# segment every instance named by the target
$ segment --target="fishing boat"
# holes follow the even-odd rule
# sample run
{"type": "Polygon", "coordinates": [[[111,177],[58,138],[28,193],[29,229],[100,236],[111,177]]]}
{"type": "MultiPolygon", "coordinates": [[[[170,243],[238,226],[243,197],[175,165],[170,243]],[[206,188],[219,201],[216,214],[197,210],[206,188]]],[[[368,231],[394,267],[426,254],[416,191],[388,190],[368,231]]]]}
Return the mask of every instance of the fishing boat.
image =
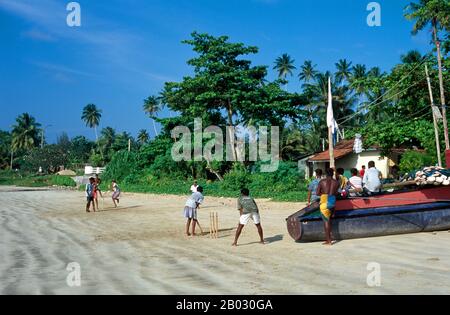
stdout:
{"type": "MultiPolygon", "coordinates": [[[[371,197],[357,197],[337,201],[335,212],[332,222],[334,239],[340,240],[425,232],[430,232],[450,230],[450,186],[431,186],[429,187],[415,187],[371,197]]],[[[287,219],[287,227],[290,235],[296,242],[309,242],[325,240],[324,228],[319,209],[319,204],[316,203],[294,214],[287,219]]]]}

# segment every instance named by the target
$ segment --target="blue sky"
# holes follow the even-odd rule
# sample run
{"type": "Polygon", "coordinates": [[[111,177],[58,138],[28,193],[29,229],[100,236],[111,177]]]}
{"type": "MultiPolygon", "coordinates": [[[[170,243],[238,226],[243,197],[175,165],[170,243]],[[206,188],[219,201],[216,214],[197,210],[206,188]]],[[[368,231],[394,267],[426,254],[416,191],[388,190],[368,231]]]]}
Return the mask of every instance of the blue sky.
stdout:
{"type": "MultiPolygon", "coordinates": [[[[311,59],[322,70],[333,70],[335,62],[341,58],[388,70],[399,61],[400,55],[413,48],[426,53],[430,48],[428,34],[424,33],[414,37],[410,33],[412,24],[403,18],[403,8],[411,1],[397,0],[379,0],[382,10],[382,26],[371,28],[366,24],[368,0],[115,0],[80,0],[82,15],[82,27],[69,28],[66,24],[66,5],[71,1],[59,0],[0,0],[0,129],[9,130],[18,114],[29,111],[44,126],[51,125],[46,133],[50,142],[65,130],[71,137],[81,134],[93,139],[93,131],[86,128],[80,119],[82,108],[89,103],[94,103],[103,110],[102,127],[110,126],[120,131],[127,130],[135,136],[140,129],[152,131],[151,122],[142,112],[143,99],[160,91],[166,81],[178,81],[192,72],[185,61],[193,55],[189,47],[180,43],[194,30],[219,35],[229,35],[232,41],[239,41],[260,47],[260,54],[251,58],[255,63],[273,66],[273,61],[284,52],[295,58],[298,69],[305,59],[311,59]]],[[[301,84],[294,77],[289,86],[290,91],[298,90],[301,84]]],[[[272,69],[270,79],[277,75],[272,69]]]]}

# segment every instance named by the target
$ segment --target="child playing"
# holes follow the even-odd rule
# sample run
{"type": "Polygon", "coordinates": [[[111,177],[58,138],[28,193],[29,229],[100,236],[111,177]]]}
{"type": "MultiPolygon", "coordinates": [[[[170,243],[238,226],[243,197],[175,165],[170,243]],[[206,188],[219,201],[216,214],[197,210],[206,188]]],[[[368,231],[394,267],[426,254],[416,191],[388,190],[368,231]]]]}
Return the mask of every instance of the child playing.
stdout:
{"type": "Polygon", "coordinates": [[[260,243],[265,245],[263,234],[263,230],[260,221],[260,216],[258,207],[254,199],[250,197],[250,193],[248,189],[241,189],[241,196],[238,200],[238,210],[240,213],[240,222],[237,229],[235,240],[232,246],[238,246],[238,240],[240,236],[245,225],[252,219],[256,226],[260,237],[260,243]]]}
{"type": "Polygon", "coordinates": [[[187,218],[186,229],[186,235],[189,236],[195,236],[195,231],[197,223],[197,211],[201,203],[202,204],[204,200],[203,192],[203,188],[200,186],[197,187],[197,192],[195,192],[190,196],[185,205],[184,212],[184,217],[187,218]],[[191,223],[192,221],[192,235],[189,231],[191,223]]]}
{"type": "Polygon", "coordinates": [[[94,200],[95,182],[94,178],[90,177],[89,182],[86,186],[86,195],[87,199],[86,212],[88,213],[92,212],[90,210],[91,203],[93,207],[93,211],[96,212],[96,209],[94,200]]]}
{"type": "Polygon", "coordinates": [[[99,196],[103,198],[102,193],[99,186],[101,185],[101,179],[100,179],[98,174],[96,174],[94,180],[94,185],[95,183],[94,190],[94,199],[97,209],[99,209],[99,205],[98,198],[99,196]]]}
{"type": "Polygon", "coordinates": [[[120,203],[120,197],[121,191],[116,181],[114,179],[112,182],[112,189],[113,193],[112,196],[112,200],[115,206],[115,208],[117,208],[119,203],[120,203]]]}

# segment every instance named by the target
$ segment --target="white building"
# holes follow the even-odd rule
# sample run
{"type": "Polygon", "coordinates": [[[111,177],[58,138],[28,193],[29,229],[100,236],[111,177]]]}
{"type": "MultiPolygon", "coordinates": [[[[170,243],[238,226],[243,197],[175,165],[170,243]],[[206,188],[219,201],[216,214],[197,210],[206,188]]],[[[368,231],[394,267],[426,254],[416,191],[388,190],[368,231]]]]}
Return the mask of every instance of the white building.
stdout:
{"type": "MultiPolygon", "coordinates": [[[[350,140],[343,140],[336,145],[334,151],[336,168],[342,168],[347,172],[354,168],[361,170],[363,166],[368,166],[369,161],[374,161],[378,170],[382,173],[384,178],[387,178],[390,173],[392,167],[399,164],[401,157],[407,150],[405,149],[393,149],[388,156],[383,156],[380,148],[376,146],[373,146],[364,150],[361,154],[356,154],[353,149],[354,147],[354,139],[350,140]]],[[[308,160],[308,172],[311,177],[315,169],[320,169],[325,170],[330,167],[329,150],[322,152],[315,155],[308,160]]]]}

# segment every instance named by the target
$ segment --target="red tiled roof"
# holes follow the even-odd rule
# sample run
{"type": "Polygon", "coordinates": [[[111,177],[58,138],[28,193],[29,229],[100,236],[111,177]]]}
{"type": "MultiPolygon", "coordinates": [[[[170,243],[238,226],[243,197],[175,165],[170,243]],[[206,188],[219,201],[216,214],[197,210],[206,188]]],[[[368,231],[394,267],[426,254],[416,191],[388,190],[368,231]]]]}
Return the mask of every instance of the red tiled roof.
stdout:
{"type": "MultiPolygon", "coordinates": [[[[353,151],[354,143],[354,139],[350,139],[352,140],[344,140],[340,142],[335,146],[334,151],[334,155],[336,160],[340,159],[352,153],[353,151]]],[[[326,150],[326,151],[320,153],[314,156],[308,161],[312,162],[326,162],[330,160],[329,151],[330,150],[326,150]]]]}
{"type": "MultiPolygon", "coordinates": [[[[337,160],[345,157],[352,153],[353,153],[354,139],[349,140],[344,140],[340,142],[335,146],[334,150],[335,160],[337,160]]],[[[329,162],[329,150],[316,154],[307,161],[311,162],[329,162]]],[[[398,148],[394,148],[390,151],[393,153],[402,154],[411,149],[405,147],[398,148]]],[[[364,149],[366,150],[382,150],[378,145],[374,145],[369,148],[364,149]]],[[[425,150],[417,149],[413,149],[420,152],[425,152],[425,150]]]]}

